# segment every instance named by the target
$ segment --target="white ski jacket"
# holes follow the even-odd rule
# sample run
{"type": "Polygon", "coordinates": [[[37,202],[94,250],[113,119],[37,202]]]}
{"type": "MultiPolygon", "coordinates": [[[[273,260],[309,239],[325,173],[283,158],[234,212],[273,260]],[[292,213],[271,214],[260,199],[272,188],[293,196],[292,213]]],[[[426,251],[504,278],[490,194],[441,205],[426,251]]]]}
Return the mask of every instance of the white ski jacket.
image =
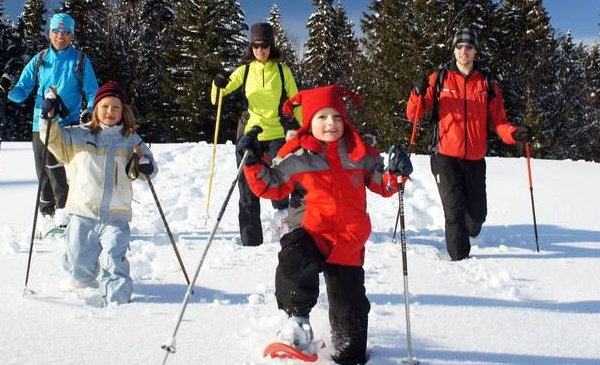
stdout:
{"type": "MultiPolygon", "coordinates": [[[[69,191],[65,209],[67,213],[99,220],[105,222],[131,221],[132,215],[131,205],[133,196],[133,191],[131,181],[127,176],[126,165],[131,158],[135,147],[141,144],[142,150],[142,155],[148,158],[155,167],[151,177],[156,175],[158,168],[149,149],[143,142],[140,136],[135,133],[127,136],[121,135],[122,125],[102,129],[96,134],[92,134],[90,129],[84,125],[59,128],[57,123],[52,122],[48,148],[57,158],[68,166],[67,170],[69,185],[69,191]]],[[[48,121],[40,117],[40,139],[45,142],[48,121]]],[[[145,179],[145,175],[140,173],[138,178],[145,179]]]]}

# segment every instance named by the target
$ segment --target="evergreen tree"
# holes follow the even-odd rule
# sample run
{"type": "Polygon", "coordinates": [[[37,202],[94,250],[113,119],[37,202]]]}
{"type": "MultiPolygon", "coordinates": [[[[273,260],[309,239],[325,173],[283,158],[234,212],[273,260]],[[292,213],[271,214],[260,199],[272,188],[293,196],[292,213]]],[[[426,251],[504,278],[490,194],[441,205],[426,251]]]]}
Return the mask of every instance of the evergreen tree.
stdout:
{"type": "Polygon", "coordinates": [[[307,25],[308,33],[308,38],[305,44],[305,50],[302,69],[303,79],[307,88],[338,83],[342,76],[335,67],[339,64],[339,55],[336,54],[336,45],[338,41],[339,30],[334,26],[335,22],[335,13],[332,2],[334,0],[313,0],[313,4],[316,8],[315,12],[310,15],[307,25]]]}
{"type": "MultiPolygon", "coordinates": [[[[302,87],[307,88],[335,84],[340,85],[348,89],[358,92],[360,83],[355,77],[361,56],[358,41],[354,35],[353,26],[340,2],[334,6],[332,0],[314,0],[312,4],[316,6],[315,12],[310,15],[307,26],[308,30],[308,38],[305,44],[305,52],[301,70],[302,87]]],[[[360,120],[356,116],[358,112],[356,108],[352,107],[349,110],[351,119],[360,120]]]]}
{"type": "Polygon", "coordinates": [[[75,20],[75,28],[73,44],[76,48],[85,52],[91,60],[97,75],[103,75],[108,67],[104,59],[105,52],[104,48],[106,44],[105,41],[110,30],[110,24],[107,24],[108,14],[108,9],[103,0],[67,0],[61,2],[61,7],[55,10],[55,13],[67,13],[75,20]]]}
{"type": "Polygon", "coordinates": [[[144,5],[141,22],[142,20],[143,27],[141,56],[138,74],[133,82],[137,101],[136,105],[142,117],[142,122],[138,131],[147,142],[164,142],[167,137],[166,132],[159,122],[167,117],[165,112],[163,95],[161,91],[164,79],[162,75],[168,71],[165,59],[165,50],[167,43],[167,35],[171,30],[174,14],[170,2],[165,0],[147,0],[144,5]]]}
{"type": "Polygon", "coordinates": [[[102,64],[97,66],[99,83],[102,84],[110,80],[118,81],[125,89],[130,103],[135,106],[137,92],[134,92],[134,83],[138,81],[138,76],[142,50],[143,25],[141,19],[143,8],[143,2],[138,0],[131,1],[123,0],[114,5],[106,8],[105,27],[98,33],[97,42],[103,44],[102,64]]]}
{"type": "MultiPolygon", "coordinates": [[[[549,18],[540,0],[506,0],[501,2],[498,11],[497,27],[501,30],[502,37],[497,35],[498,47],[493,59],[497,68],[502,70],[502,78],[500,84],[509,121],[519,124],[532,126],[535,139],[539,136],[542,129],[541,123],[548,123],[547,109],[552,99],[554,79],[551,71],[553,66],[549,63],[553,56],[553,30],[549,23],[549,18]]],[[[513,155],[516,151],[512,146],[507,146],[502,143],[491,143],[490,154],[499,155],[513,155]]],[[[532,153],[537,153],[537,148],[533,148],[532,153]]],[[[538,145],[534,139],[533,147],[538,145]]]]}
{"type": "Polygon", "coordinates": [[[341,85],[349,89],[354,90],[357,88],[358,84],[354,78],[354,74],[357,69],[361,59],[362,55],[359,49],[359,42],[354,33],[354,24],[348,17],[342,5],[338,1],[334,7],[334,19],[333,28],[337,32],[338,41],[334,45],[333,53],[337,56],[333,59],[338,63],[332,66],[338,70],[336,78],[330,81],[336,84],[341,85]]]}
{"type": "Polygon", "coordinates": [[[47,30],[45,29],[46,23],[46,19],[48,11],[43,0],[27,0],[24,7],[24,12],[22,16],[23,25],[19,27],[23,30],[22,31],[24,40],[27,46],[27,54],[31,57],[43,49],[49,46],[47,30]]]}
{"type": "MultiPolygon", "coordinates": [[[[40,21],[40,16],[35,14],[35,11],[45,12],[46,11],[42,3],[30,0],[25,4],[25,10],[18,19],[18,25],[11,24],[8,19],[3,17],[0,21],[1,44],[0,47],[3,51],[0,55],[2,70],[18,79],[25,65],[36,51],[33,47],[27,43],[28,39],[26,36],[34,32],[36,21],[40,21]]],[[[33,95],[23,103],[16,104],[9,101],[6,106],[7,124],[2,127],[3,139],[16,140],[31,140],[31,116],[33,112],[33,95]]],[[[46,38],[39,30],[43,28],[43,20],[41,20],[42,24],[38,24],[37,38],[34,43],[40,44],[40,39],[46,38]]],[[[2,2],[0,2],[0,9],[3,9],[2,2]]],[[[41,46],[43,47],[47,45],[47,41],[41,46]]]]}
{"type": "MultiPolygon", "coordinates": [[[[169,117],[165,126],[169,132],[171,141],[183,141],[212,140],[217,108],[210,103],[210,93],[212,80],[218,72],[230,71],[239,64],[241,56],[248,45],[243,32],[248,30],[248,26],[243,22],[244,16],[237,0],[185,0],[175,3],[175,20],[169,44],[169,54],[165,57],[169,66],[165,79],[163,91],[171,102],[168,105],[169,117]]],[[[237,118],[243,107],[239,100],[228,96],[221,118],[221,125],[226,129],[220,133],[221,140],[234,138],[237,124],[237,118]]]]}
{"type": "Polygon", "coordinates": [[[570,33],[560,36],[556,38],[557,46],[552,60],[553,92],[545,107],[545,112],[540,119],[541,132],[536,136],[540,141],[536,144],[539,154],[545,158],[560,159],[568,158],[577,159],[586,158],[589,125],[586,111],[592,91],[585,83],[586,74],[584,60],[584,53],[580,47],[575,47],[570,33]]]}
{"type": "Polygon", "coordinates": [[[293,47],[288,38],[288,32],[284,28],[281,22],[281,17],[279,8],[275,3],[271,8],[269,13],[268,22],[274,28],[275,43],[276,47],[281,51],[282,57],[281,62],[289,66],[293,72],[297,70],[298,64],[298,60],[293,47]]]}
{"type": "Polygon", "coordinates": [[[600,44],[595,43],[589,49],[585,58],[585,82],[588,87],[586,95],[587,99],[586,106],[586,121],[587,147],[589,151],[586,155],[586,159],[600,162],[600,44]]]}
{"type": "Polygon", "coordinates": [[[7,16],[4,15],[4,1],[0,0],[0,49],[4,50],[0,54],[0,71],[4,72],[8,70],[7,65],[11,57],[4,51],[11,47],[11,43],[9,39],[13,27],[11,25],[7,16]]]}
{"type": "Polygon", "coordinates": [[[405,103],[415,76],[425,74],[425,71],[419,69],[407,59],[410,52],[409,46],[413,31],[411,26],[414,22],[407,3],[394,0],[374,0],[369,6],[369,13],[364,13],[361,22],[361,30],[365,36],[361,41],[362,47],[366,57],[359,69],[359,73],[361,88],[361,96],[364,101],[361,122],[366,124],[364,131],[374,134],[380,142],[380,146],[387,146],[391,142],[410,135],[410,125],[401,121],[405,120],[405,103]]]}

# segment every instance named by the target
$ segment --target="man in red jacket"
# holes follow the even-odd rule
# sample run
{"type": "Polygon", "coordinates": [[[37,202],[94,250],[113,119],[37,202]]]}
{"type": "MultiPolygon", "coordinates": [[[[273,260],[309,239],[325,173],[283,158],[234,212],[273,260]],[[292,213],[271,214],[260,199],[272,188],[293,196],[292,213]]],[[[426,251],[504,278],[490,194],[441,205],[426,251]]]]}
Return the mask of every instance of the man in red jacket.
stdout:
{"type": "Polygon", "coordinates": [[[250,132],[237,141],[237,154],[249,148],[253,153],[243,170],[253,192],[262,198],[281,199],[294,191],[303,195],[304,209],[299,226],[282,237],[275,282],[278,307],[286,312],[289,318],[279,335],[280,340],[307,352],[311,352],[312,331],[309,321],[309,313],[316,304],[319,293],[319,273],[324,272],[327,289],[331,335],[334,350],[332,357],[337,364],[364,364],[367,360],[366,354],[369,302],[365,294],[363,261],[366,242],[371,232],[371,224],[367,211],[366,188],[386,198],[398,191],[397,176],[410,174],[413,170],[408,157],[399,147],[395,147],[386,170],[378,150],[364,143],[347,115],[342,95],[348,95],[347,91],[334,85],[301,91],[285,102],[284,111],[291,115],[294,103],[302,106],[302,124],[295,137],[284,144],[279,153],[283,158],[270,167],[259,159],[262,154],[256,132],[250,132]]]}
{"type": "MultiPolygon", "coordinates": [[[[431,169],[436,181],[445,214],[445,232],[446,244],[451,260],[458,261],[469,257],[471,247],[469,237],[475,237],[479,234],[487,214],[486,186],[486,166],[484,158],[487,151],[487,130],[493,130],[506,144],[524,143],[530,141],[530,131],[528,127],[512,125],[508,122],[500,89],[495,83],[488,89],[488,81],[475,58],[479,49],[476,32],[469,28],[464,28],[455,33],[452,44],[454,59],[445,66],[445,74],[440,88],[437,107],[438,129],[436,153],[431,156],[431,169]],[[488,90],[494,90],[492,95],[488,95],[488,90]]],[[[434,90],[437,73],[433,72],[429,77],[418,80],[409,98],[407,106],[407,115],[410,120],[417,121],[434,106],[434,90]]]]}

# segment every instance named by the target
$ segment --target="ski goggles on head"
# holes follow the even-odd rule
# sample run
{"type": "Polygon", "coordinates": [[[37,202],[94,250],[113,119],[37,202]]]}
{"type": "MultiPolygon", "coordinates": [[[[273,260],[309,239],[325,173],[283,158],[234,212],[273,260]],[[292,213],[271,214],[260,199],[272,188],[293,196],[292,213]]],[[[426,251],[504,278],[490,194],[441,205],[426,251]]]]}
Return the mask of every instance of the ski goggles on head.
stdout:
{"type": "Polygon", "coordinates": [[[461,49],[466,48],[468,50],[472,50],[474,47],[474,45],[470,43],[459,43],[454,47],[458,50],[463,50],[461,49]]]}
{"type": "Polygon", "coordinates": [[[72,30],[66,29],[52,29],[51,32],[56,35],[69,35],[69,36],[73,34],[72,30]]]}
{"type": "Polygon", "coordinates": [[[258,49],[258,48],[262,49],[266,49],[270,47],[270,44],[266,43],[252,43],[252,48],[254,49],[258,49]]]}

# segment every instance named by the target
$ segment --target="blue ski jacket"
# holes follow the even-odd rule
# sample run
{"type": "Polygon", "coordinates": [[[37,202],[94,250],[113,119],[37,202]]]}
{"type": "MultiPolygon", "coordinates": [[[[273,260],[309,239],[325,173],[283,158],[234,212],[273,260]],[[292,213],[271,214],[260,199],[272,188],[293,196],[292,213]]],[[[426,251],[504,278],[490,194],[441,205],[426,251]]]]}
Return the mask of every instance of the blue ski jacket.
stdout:
{"type": "MultiPolygon", "coordinates": [[[[39,132],[39,119],[41,111],[41,102],[51,86],[56,86],[58,95],[62,98],[70,114],[64,119],[59,118],[59,126],[78,124],[82,100],[80,84],[78,77],[77,66],[79,52],[71,45],[65,49],[57,52],[53,47],[49,48],[38,71],[37,80],[39,85],[35,99],[33,119],[33,132],[39,132]]],[[[14,102],[20,103],[25,101],[36,85],[34,78],[35,70],[40,53],[38,53],[26,65],[18,81],[8,95],[9,99],[14,102]]],[[[98,83],[90,61],[88,57],[84,57],[83,74],[81,80],[86,99],[87,108],[91,112],[95,95],[98,88],[98,83]]]]}

